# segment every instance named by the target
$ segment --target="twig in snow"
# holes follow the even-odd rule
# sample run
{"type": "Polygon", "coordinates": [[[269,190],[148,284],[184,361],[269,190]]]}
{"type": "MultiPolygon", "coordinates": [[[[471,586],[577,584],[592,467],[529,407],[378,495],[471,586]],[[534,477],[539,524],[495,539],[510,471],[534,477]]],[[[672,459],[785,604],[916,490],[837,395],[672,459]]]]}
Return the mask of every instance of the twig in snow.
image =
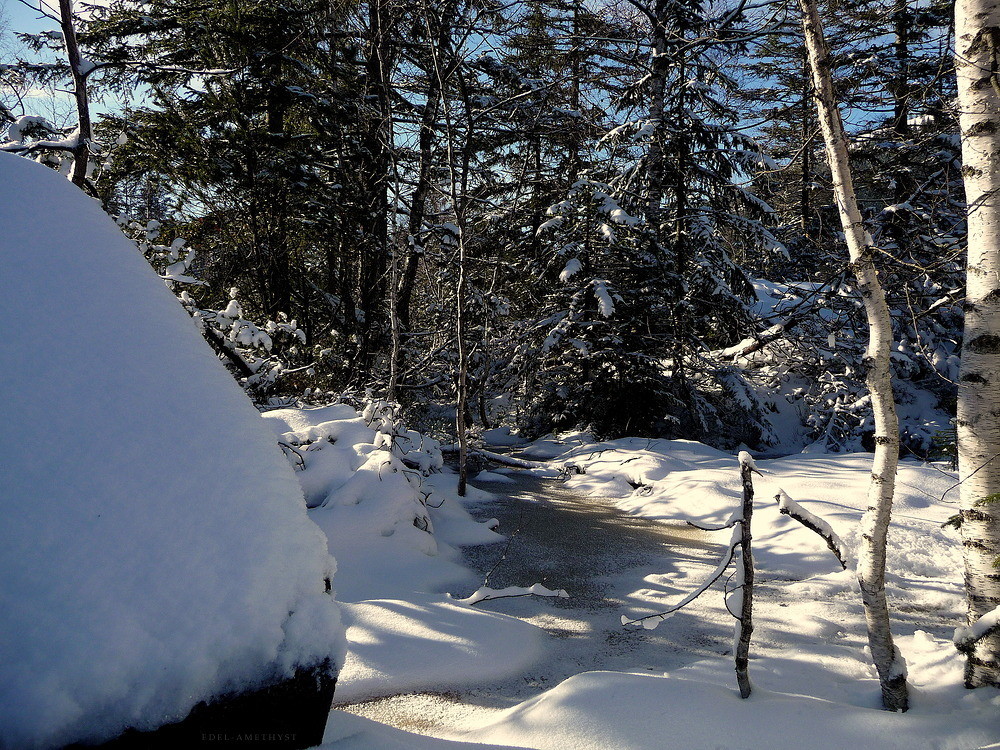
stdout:
{"type": "Polygon", "coordinates": [[[515,537],[519,534],[522,529],[524,514],[525,510],[523,504],[520,509],[517,526],[513,532],[509,536],[506,544],[500,556],[488,572],[484,578],[481,589],[487,587],[490,578],[506,557],[508,552],[515,537]]]}
{"type": "Polygon", "coordinates": [[[569,594],[564,590],[550,590],[539,582],[529,587],[522,587],[512,586],[497,590],[491,589],[485,586],[480,588],[469,597],[456,601],[471,606],[481,602],[504,598],[513,598],[532,595],[561,598],[569,598],[569,594]]]}
{"type": "Polygon", "coordinates": [[[742,520],[734,514],[725,524],[718,526],[711,526],[703,525],[693,521],[689,520],[686,521],[687,525],[700,530],[707,531],[718,531],[731,528],[742,520]]]}
{"type": "Polygon", "coordinates": [[[279,445],[286,453],[290,452],[297,460],[299,469],[304,470],[306,467],[303,453],[295,447],[287,443],[278,440],[279,445]]]}
{"type": "Polygon", "coordinates": [[[804,526],[822,537],[845,570],[847,569],[848,552],[846,546],[828,523],[809,511],[805,509],[789,497],[783,490],[779,489],[774,499],[778,502],[780,513],[789,516],[798,521],[804,526]]]}

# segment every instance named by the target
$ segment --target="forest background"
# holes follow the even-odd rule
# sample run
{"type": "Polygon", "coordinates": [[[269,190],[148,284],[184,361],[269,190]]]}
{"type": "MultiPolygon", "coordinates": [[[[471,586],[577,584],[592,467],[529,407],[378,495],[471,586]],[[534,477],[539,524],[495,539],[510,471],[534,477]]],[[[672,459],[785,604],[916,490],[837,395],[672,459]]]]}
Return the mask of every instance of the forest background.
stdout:
{"type": "MultiPolygon", "coordinates": [[[[860,296],[851,276],[814,109],[797,7],[783,3],[621,2],[190,2],[155,0],[83,7],[77,25],[89,99],[97,105],[86,186],[134,237],[259,404],[316,403],[373,392],[401,404],[423,428],[454,434],[456,392],[461,421],[475,430],[506,419],[528,436],[581,426],[603,439],[627,435],[692,438],[729,450],[742,445],[764,452],[870,449],[874,434],[862,363],[867,337],[860,296]]],[[[824,9],[860,200],[895,326],[893,362],[904,450],[925,457],[951,450],[962,319],[965,214],[956,108],[951,4],[895,2],[835,3],[824,9]]],[[[70,170],[76,113],[60,116],[51,94],[69,75],[59,31],[15,36],[6,29],[0,71],[0,115],[9,127],[5,147],[70,170]]]]}

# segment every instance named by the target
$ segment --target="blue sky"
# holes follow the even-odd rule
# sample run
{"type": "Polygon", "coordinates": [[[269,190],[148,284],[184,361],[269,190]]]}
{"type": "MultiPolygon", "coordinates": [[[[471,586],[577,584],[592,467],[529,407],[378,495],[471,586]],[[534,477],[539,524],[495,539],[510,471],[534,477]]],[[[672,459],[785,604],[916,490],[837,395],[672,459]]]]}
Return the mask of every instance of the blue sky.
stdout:
{"type": "Polygon", "coordinates": [[[36,32],[55,28],[55,23],[49,19],[41,18],[37,11],[33,11],[17,0],[2,0],[3,14],[8,21],[12,31],[19,32],[36,32]]]}

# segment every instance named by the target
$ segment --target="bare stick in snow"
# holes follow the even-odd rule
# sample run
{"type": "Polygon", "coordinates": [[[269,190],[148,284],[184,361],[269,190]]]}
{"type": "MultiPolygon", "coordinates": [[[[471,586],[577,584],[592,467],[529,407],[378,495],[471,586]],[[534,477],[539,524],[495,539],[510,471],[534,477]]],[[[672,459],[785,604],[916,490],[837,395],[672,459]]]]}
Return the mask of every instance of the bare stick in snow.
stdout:
{"type": "Polygon", "coordinates": [[[744,700],[751,695],[751,685],[748,672],[750,638],[753,630],[752,607],[754,576],[754,566],[751,543],[751,526],[754,492],[752,481],[752,474],[756,469],[754,461],[748,452],[743,451],[739,453],[740,470],[743,493],[742,511],[740,527],[741,531],[740,543],[741,559],[737,569],[736,582],[741,587],[740,612],[736,628],[735,667],[741,696],[744,700]]]}
{"type": "Polygon", "coordinates": [[[717,526],[713,526],[703,525],[693,521],[689,520],[686,521],[687,525],[700,530],[707,531],[718,531],[734,527],[741,520],[738,515],[734,515],[724,524],[717,526]]]}
{"type": "Polygon", "coordinates": [[[846,546],[828,523],[801,506],[789,497],[785,491],[780,489],[774,498],[778,503],[780,513],[789,516],[817,534],[825,540],[829,548],[837,558],[843,569],[847,568],[848,553],[846,546]]]}
{"type": "Polygon", "coordinates": [[[481,587],[469,597],[457,600],[457,602],[471,606],[481,602],[504,598],[511,598],[534,595],[538,596],[562,598],[569,598],[569,594],[564,590],[551,590],[540,583],[536,583],[529,587],[510,586],[497,590],[486,587],[481,587]]]}
{"type": "Polygon", "coordinates": [[[735,528],[730,542],[717,566],[702,584],[676,604],[671,606],[659,613],[639,618],[631,619],[624,615],[620,618],[623,625],[633,625],[640,624],[647,629],[654,629],[659,623],[697,598],[703,593],[716,581],[723,576],[733,559],[736,548],[739,544],[741,537],[741,531],[735,528]]]}

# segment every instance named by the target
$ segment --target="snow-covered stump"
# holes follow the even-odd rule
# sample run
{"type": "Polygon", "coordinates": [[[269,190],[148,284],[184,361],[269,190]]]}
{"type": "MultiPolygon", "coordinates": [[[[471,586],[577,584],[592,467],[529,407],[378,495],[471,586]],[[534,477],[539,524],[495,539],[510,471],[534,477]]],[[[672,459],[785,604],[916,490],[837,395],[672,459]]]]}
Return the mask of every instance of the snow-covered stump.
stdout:
{"type": "Polygon", "coordinates": [[[751,686],[748,670],[750,638],[753,630],[752,613],[752,602],[754,575],[751,528],[754,493],[752,474],[756,465],[748,452],[740,452],[739,457],[743,496],[740,523],[741,534],[740,541],[741,557],[736,576],[737,592],[734,596],[740,602],[740,611],[736,627],[735,650],[735,667],[741,696],[744,700],[751,695],[751,686]]]}

